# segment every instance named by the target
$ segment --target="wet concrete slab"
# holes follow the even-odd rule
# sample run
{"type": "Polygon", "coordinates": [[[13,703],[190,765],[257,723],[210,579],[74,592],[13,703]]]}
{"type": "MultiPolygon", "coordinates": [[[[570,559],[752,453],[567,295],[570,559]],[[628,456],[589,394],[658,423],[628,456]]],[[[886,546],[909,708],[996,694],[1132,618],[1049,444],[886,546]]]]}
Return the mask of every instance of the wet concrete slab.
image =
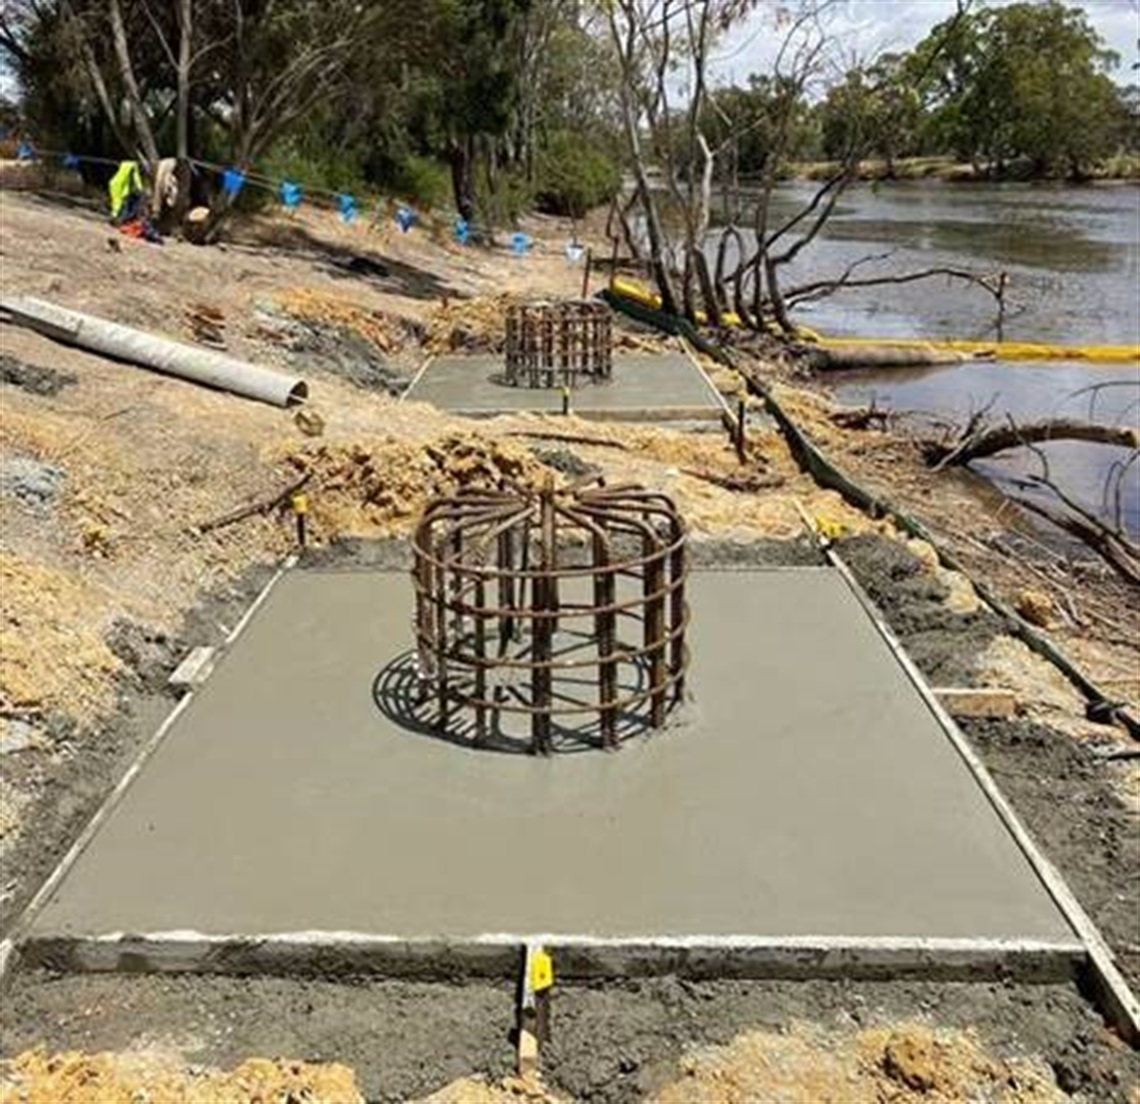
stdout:
{"type": "MultiPolygon", "coordinates": [[[[716,394],[702,373],[684,353],[614,355],[612,379],[608,383],[577,388],[571,395],[572,412],[586,418],[637,421],[682,421],[719,418],[722,409],[716,394]]],[[[532,389],[504,385],[502,356],[445,356],[433,359],[406,394],[407,401],[426,401],[442,409],[462,414],[485,416],[508,412],[562,412],[561,388],[532,389]]]]}
{"type": "Polygon", "coordinates": [[[400,728],[377,708],[372,690],[377,674],[409,648],[411,587],[403,574],[295,570],[283,577],[185,711],[34,922],[33,939],[181,932],[228,936],[323,932],[463,940],[499,932],[605,938],[821,936],[1070,941],[1073,934],[1008,830],[841,575],[825,568],[695,573],[691,583],[692,700],[684,723],[625,745],[615,753],[589,751],[540,759],[464,748],[400,728]]]}

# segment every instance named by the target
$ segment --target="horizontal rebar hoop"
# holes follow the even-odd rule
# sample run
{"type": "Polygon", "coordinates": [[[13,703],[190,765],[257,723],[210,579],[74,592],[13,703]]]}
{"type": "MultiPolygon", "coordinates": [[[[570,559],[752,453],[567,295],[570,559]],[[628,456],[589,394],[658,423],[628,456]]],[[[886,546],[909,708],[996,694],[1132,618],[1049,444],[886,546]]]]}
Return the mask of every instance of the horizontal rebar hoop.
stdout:
{"type": "Polygon", "coordinates": [[[554,303],[542,302],[510,305],[506,317],[506,360],[505,381],[512,386],[534,388],[566,387],[572,389],[583,385],[608,381],[612,373],[611,312],[605,304],[591,301],[564,301],[554,303]]]}
{"type": "Polygon", "coordinates": [[[628,735],[663,725],[668,711],[683,699],[686,666],[685,529],[667,496],[637,486],[593,486],[563,490],[471,490],[429,504],[413,536],[417,659],[423,688],[435,696],[437,730],[470,732],[472,744],[542,753],[582,746],[613,746],[628,735]]]}

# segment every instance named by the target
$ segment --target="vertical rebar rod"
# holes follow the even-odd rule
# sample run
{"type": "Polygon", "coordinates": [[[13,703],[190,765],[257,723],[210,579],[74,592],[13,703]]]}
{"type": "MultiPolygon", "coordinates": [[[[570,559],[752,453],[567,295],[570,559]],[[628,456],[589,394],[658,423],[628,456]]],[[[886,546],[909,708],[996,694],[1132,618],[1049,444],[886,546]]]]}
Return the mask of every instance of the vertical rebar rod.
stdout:
{"type": "Polygon", "coordinates": [[[540,570],[533,580],[534,621],[532,635],[532,696],[535,712],[532,716],[532,742],[534,751],[547,756],[552,750],[550,713],[553,672],[550,665],[553,659],[554,611],[556,604],[553,573],[555,529],[554,494],[552,484],[549,480],[540,493],[540,570]]]}
{"type": "Polygon", "coordinates": [[[657,542],[648,536],[643,539],[643,554],[646,559],[643,578],[644,596],[644,648],[649,665],[651,718],[652,727],[659,727],[664,723],[666,702],[665,698],[666,676],[665,672],[664,621],[664,597],[662,593],[665,574],[664,557],[657,542]]]}
{"type": "MultiPolygon", "coordinates": [[[[433,591],[435,598],[435,628],[436,662],[435,678],[437,697],[439,732],[446,733],[449,721],[448,696],[449,692],[448,679],[448,628],[447,619],[448,611],[446,574],[441,573],[438,583],[433,591]]],[[[432,551],[437,560],[442,560],[446,542],[445,538],[432,545],[432,551]]]]}
{"type": "MultiPolygon", "coordinates": [[[[500,534],[498,544],[498,555],[500,572],[498,582],[498,602],[501,610],[513,611],[515,607],[514,569],[515,565],[515,535],[513,529],[509,528],[500,534]]],[[[501,614],[499,624],[499,648],[500,654],[504,653],[515,635],[515,620],[512,612],[501,614]]]]}
{"type": "Polygon", "coordinates": [[[486,700],[487,672],[485,664],[486,654],[486,598],[484,576],[478,572],[475,583],[473,607],[478,611],[473,615],[474,653],[477,662],[475,667],[474,688],[476,702],[475,713],[475,744],[482,744],[486,737],[486,708],[483,704],[486,700]]]}
{"type": "Polygon", "coordinates": [[[599,534],[593,536],[595,625],[599,665],[599,720],[603,745],[609,747],[616,745],[617,739],[616,725],[617,710],[614,704],[617,697],[617,664],[615,658],[615,640],[616,614],[612,608],[616,597],[616,576],[609,570],[610,558],[607,539],[599,534]]]}
{"type": "Polygon", "coordinates": [[[684,633],[686,610],[685,582],[686,574],[686,551],[682,540],[683,528],[678,520],[674,520],[671,529],[672,542],[675,546],[670,558],[670,614],[671,636],[669,663],[669,673],[673,680],[673,702],[678,705],[684,698],[685,683],[684,674],[686,665],[684,633]]]}

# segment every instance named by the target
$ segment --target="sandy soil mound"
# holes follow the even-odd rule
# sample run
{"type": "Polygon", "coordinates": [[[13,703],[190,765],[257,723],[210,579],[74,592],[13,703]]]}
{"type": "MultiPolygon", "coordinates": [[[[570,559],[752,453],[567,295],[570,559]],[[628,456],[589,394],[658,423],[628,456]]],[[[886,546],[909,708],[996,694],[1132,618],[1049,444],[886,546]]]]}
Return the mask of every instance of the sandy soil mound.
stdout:
{"type": "Polygon", "coordinates": [[[250,1058],[231,1071],[189,1069],[171,1057],[150,1053],[105,1053],[91,1056],[72,1051],[49,1056],[43,1049],[25,1053],[0,1067],[0,1104],[207,1104],[365,1104],[352,1071],[342,1065],[250,1058]]]}
{"type": "Polygon", "coordinates": [[[1066,1100],[1045,1064],[1025,1059],[999,1059],[986,1052],[969,1031],[933,1031],[921,1024],[869,1029],[846,1038],[824,1037],[809,1026],[796,1024],[787,1033],[753,1032],[741,1036],[728,1046],[711,1050],[683,1061],[684,1078],[662,1089],[653,1099],[654,1104],[747,1104],[758,1101],[779,1101],[783,1104],[956,1104],[963,1101],[985,1101],[991,1104],[1054,1104],[1066,1100]]]}

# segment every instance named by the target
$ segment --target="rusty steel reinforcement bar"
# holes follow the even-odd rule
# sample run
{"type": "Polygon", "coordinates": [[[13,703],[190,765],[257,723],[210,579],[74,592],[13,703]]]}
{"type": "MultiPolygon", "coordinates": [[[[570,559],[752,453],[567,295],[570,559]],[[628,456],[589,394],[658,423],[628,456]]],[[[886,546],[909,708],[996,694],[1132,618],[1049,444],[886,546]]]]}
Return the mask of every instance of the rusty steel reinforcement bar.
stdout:
{"type": "Polygon", "coordinates": [[[685,528],[671,501],[663,495],[632,486],[575,486],[557,491],[550,482],[542,489],[469,490],[429,503],[413,535],[416,645],[423,689],[434,688],[438,711],[435,725],[444,733],[455,716],[474,721],[474,745],[483,746],[491,725],[499,745],[522,742],[504,731],[502,721],[514,715],[530,723],[529,751],[547,754],[553,750],[555,721],[564,726],[560,736],[576,744],[594,742],[587,734],[596,719],[601,745],[613,748],[619,741],[619,723],[632,724],[636,711],[648,709],[648,727],[661,728],[668,710],[683,700],[686,665],[685,528]],[[564,727],[569,718],[578,726],[571,732],[564,727]],[[618,640],[619,622],[628,638],[618,640]],[[642,638],[632,644],[630,630],[642,638]]]}
{"type": "Polygon", "coordinates": [[[510,386],[532,388],[564,387],[573,389],[585,384],[606,382],[612,375],[612,318],[610,310],[602,303],[590,300],[521,303],[508,306],[505,325],[505,379],[510,386]]]}
{"type": "Polygon", "coordinates": [[[282,407],[298,404],[308,397],[308,385],[300,378],[251,364],[220,353],[187,345],[87,314],[28,297],[0,299],[0,315],[55,340],[96,353],[211,387],[282,407]]]}

